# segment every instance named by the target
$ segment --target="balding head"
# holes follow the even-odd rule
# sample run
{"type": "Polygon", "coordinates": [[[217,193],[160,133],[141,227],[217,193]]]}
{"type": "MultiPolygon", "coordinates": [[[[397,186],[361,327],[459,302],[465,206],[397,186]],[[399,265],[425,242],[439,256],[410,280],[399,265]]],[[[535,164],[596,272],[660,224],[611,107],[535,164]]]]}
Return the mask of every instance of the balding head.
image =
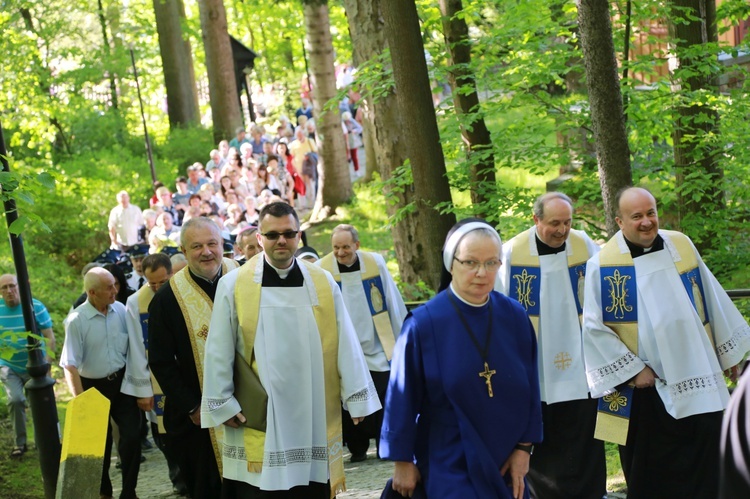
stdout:
{"type": "Polygon", "coordinates": [[[658,234],[659,224],[656,201],[653,195],[646,189],[634,187],[630,187],[618,192],[616,197],[617,207],[617,215],[616,220],[625,238],[632,243],[641,247],[648,248],[652,246],[658,234]]]}
{"type": "Polygon", "coordinates": [[[18,282],[16,276],[12,274],[5,274],[0,277],[0,291],[7,307],[12,308],[20,304],[20,295],[18,287],[18,282]]]}
{"type": "Polygon", "coordinates": [[[115,302],[117,293],[114,276],[108,271],[101,267],[94,267],[84,277],[84,288],[88,296],[88,300],[96,309],[101,311],[106,310],[107,306],[115,302]]]}

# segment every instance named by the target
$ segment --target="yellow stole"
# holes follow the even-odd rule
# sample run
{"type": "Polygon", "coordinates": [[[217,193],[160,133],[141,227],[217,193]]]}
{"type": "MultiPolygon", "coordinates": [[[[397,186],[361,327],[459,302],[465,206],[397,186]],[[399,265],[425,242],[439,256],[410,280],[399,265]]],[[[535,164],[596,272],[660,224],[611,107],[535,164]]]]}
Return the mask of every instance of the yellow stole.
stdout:
{"type": "MultiPolygon", "coordinates": [[[[304,265],[313,281],[306,286],[312,285],[318,298],[318,303],[312,307],[322,346],[323,356],[326,408],[327,440],[331,497],[346,490],[343,461],[343,448],[341,430],[341,416],[340,383],[337,360],[338,356],[338,333],[334,300],[325,272],[318,267],[303,260],[297,260],[298,265],[304,265]]],[[[262,289],[262,279],[254,278],[258,267],[262,268],[264,257],[262,253],[255,256],[240,268],[235,287],[235,306],[238,317],[238,322],[243,332],[244,348],[243,356],[257,373],[258,369],[253,354],[258,322],[262,289]]],[[[264,453],[265,433],[243,426],[245,450],[248,462],[248,472],[261,473],[264,453]]]]}
{"type": "MultiPolygon", "coordinates": [[[[637,288],[635,271],[632,257],[629,250],[622,253],[616,234],[601,248],[600,259],[602,315],[604,324],[615,332],[623,343],[634,355],[638,356],[637,288]]],[[[680,256],[679,261],[674,262],[687,293],[703,324],[711,344],[715,345],[713,334],[707,315],[703,289],[697,258],[688,238],[680,232],[661,230],[665,240],[665,251],[669,251],[667,245],[671,242],[680,256]]],[[[625,445],[628,431],[633,387],[621,385],[618,389],[600,399],[595,438],[625,445]]]]}
{"type": "MultiPolygon", "coordinates": [[[[190,276],[189,267],[185,267],[173,276],[169,282],[177,300],[185,320],[192,349],[195,364],[201,386],[203,385],[203,363],[205,356],[205,346],[208,334],[213,304],[211,299],[190,276]]],[[[209,429],[216,460],[221,476],[223,470],[221,458],[220,442],[222,442],[223,426],[209,429]]],[[[239,265],[234,260],[223,258],[222,267],[222,276],[239,265]]]]}
{"type": "MultiPolygon", "coordinates": [[[[508,244],[512,244],[511,255],[511,266],[509,284],[509,295],[524,306],[535,330],[538,334],[539,327],[541,276],[539,256],[530,254],[529,250],[530,240],[533,230],[529,229],[515,237],[508,244]]],[[[580,322],[582,315],[583,296],[579,296],[578,290],[583,288],[583,280],[585,276],[586,263],[589,258],[588,248],[584,239],[571,231],[565,245],[570,245],[572,251],[567,256],[571,284],[580,322]]]]}
{"type": "MultiPolygon", "coordinates": [[[[145,349],[147,358],[148,358],[148,307],[153,298],[154,293],[149,286],[142,286],[137,293],[137,299],[139,311],[139,318],[142,330],[145,349]]],[[[165,401],[165,397],[162,390],[152,372],[150,375],[154,398],[154,408],[157,418],[157,425],[160,433],[165,434],[166,432],[163,422],[164,407],[165,401]]]]}
{"type": "MultiPolygon", "coordinates": [[[[358,253],[366,270],[361,275],[364,290],[372,316],[374,327],[388,361],[390,363],[395,345],[395,338],[386,302],[384,284],[380,278],[380,273],[376,261],[372,255],[364,251],[358,253]]],[[[332,252],[321,259],[320,266],[330,272],[336,281],[341,287],[341,274],[338,270],[337,262],[332,252]]]]}

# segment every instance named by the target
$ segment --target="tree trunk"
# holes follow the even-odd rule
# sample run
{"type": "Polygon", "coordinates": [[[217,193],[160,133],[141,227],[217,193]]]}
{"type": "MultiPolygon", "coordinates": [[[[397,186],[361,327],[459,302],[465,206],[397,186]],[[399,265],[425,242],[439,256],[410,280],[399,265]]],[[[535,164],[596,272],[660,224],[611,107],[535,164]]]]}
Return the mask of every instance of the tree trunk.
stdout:
{"type": "Polygon", "coordinates": [[[463,8],[461,0],[439,0],[444,36],[450,55],[450,65],[449,78],[452,89],[455,110],[458,116],[469,166],[470,193],[473,206],[473,213],[477,216],[486,218],[497,211],[492,209],[493,201],[497,196],[495,169],[495,164],[490,133],[486,126],[480,104],[474,75],[471,65],[471,46],[468,31],[468,26],[461,12],[463,8]]]}
{"type": "Polygon", "coordinates": [[[695,52],[696,46],[717,42],[716,7],[714,0],[673,0],[672,4],[673,10],[672,28],[676,42],[676,57],[679,67],[673,72],[675,90],[683,95],[675,100],[677,104],[673,136],[678,203],[679,222],[682,229],[688,229],[696,239],[696,244],[701,250],[716,246],[715,226],[704,223],[726,207],[722,187],[723,171],[718,162],[719,152],[714,145],[716,136],[719,132],[718,112],[702,98],[702,105],[693,104],[692,94],[705,92],[718,93],[711,74],[706,74],[704,68],[715,64],[715,55],[710,51],[695,52]],[[674,18],[687,19],[687,22],[674,22],[674,18]],[[685,52],[697,55],[693,57],[684,56],[685,52]],[[691,9],[688,15],[685,8],[691,9]],[[688,77],[680,78],[684,73],[688,77]]]}
{"type": "Polygon", "coordinates": [[[224,5],[222,0],[199,0],[200,17],[209,85],[209,92],[214,130],[213,131],[214,138],[217,143],[221,140],[233,137],[236,128],[242,125],[243,121],[239,104],[235,73],[224,5]]]}
{"type": "Polygon", "coordinates": [[[456,220],[453,213],[440,213],[440,209],[451,205],[452,201],[432,98],[419,21],[414,0],[382,0],[382,10],[385,36],[389,45],[398,102],[398,111],[401,116],[406,151],[410,161],[413,184],[404,188],[413,192],[411,207],[415,216],[415,223],[407,241],[402,241],[409,253],[410,266],[415,269],[421,279],[434,289],[438,287],[443,264],[440,250],[448,232],[456,220]]]}
{"type": "Polygon", "coordinates": [[[181,26],[185,19],[184,5],[182,0],[154,0],[153,2],[166,90],[169,122],[171,128],[184,127],[200,124],[200,115],[190,41],[183,36],[181,26]]]}
{"type": "Polygon", "coordinates": [[[578,15],[580,34],[587,80],[589,99],[602,196],[604,202],[607,232],[612,236],[618,229],[615,219],[616,207],[614,203],[615,194],[622,188],[632,184],[629,147],[627,138],[621,93],[613,42],[609,6],[609,2],[604,0],[578,0],[578,15]]]}
{"type": "MultiPolygon", "coordinates": [[[[102,0],[97,0],[99,22],[102,32],[104,52],[107,59],[106,64],[111,64],[111,48],[107,28],[107,24],[103,6],[102,4],[102,0]]],[[[107,71],[107,76],[109,80],[111,105],[113,109],[118,110],[118,100],[117,87],[114,73],[111,70],[107,71]]]]}
{"type": "Polygon", "coordinates": [[[332,39],[330,29],[328,6],[326,0],[308,0],[303,7],[311,73],[314,81],[313,92],[314,112],[318,138],[319,154],[318,173],[319,171],[318,193],[311,217],[312,221],[319,221],[334,213],[335,209],[352,198],[353,192],[346,153],[344,138],[337,106],[330,110],[324,109],[327,103],[336,97],[336,87],[332,39]]]}
{"type": "MultiPolygon", "coordinates": [[[[370,139],[372,144],[368,149],[368,162],[373,161],[376,165],[384,183],[384,191],[387,202],[386,209],[389,217],[395,218],[397,211],[409,205],[414,199],[412,186],[398,187],[390,181],[407,159],[405,138],[402,132],[403,127],[395,92],[392,90],[377,98],[366,96],[360,102],[364,112],[365,122],[372,122],[370,139]]],[[[353,65],[358,66],[382,53],[387,48],[381,14],[381,0],[344,0],[353,48],[353,65]]],[[[408,211],[391,225],[391,229],[401,282],[407,284],[402,290],[407,298],[414,299],[425,298],[417,293],[414,287],[420,280],[420,270],[424,267],[421,256],[417,256],[411,249],[416,246],[415,237],[419,221],[417,214],[408,211]]]]}

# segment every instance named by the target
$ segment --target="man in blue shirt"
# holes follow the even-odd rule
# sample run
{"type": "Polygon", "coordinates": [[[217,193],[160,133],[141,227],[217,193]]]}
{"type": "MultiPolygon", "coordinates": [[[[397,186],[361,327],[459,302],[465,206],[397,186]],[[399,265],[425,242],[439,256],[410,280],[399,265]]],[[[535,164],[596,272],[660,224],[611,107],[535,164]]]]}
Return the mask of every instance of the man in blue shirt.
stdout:
{"type": "MultiPolygon", "coordinates": [[[[13,354],[8,358],[0,357],[0,379],[5,389],[11,414],[15,435],[15,445],[11,453],[11,457],[20,457],[27,451],[26,417],[26,400],[23,387],[30,377],[26,369],[28,358],[26,329],[21,306],[17,279],[15,275],[5,274],[0,277],[0,290],[3,299],[0,303],[0,346],[4,351],[7,347],[13,354]]],[[[44,338],[49,351],[55,351],[55,339],[52,327],[52,321],[44,305],[34,298],[33,305],[37,326],[44,338]]],[[[45,356],[49,364],[50,358],[46,351],[45,356]]]]}

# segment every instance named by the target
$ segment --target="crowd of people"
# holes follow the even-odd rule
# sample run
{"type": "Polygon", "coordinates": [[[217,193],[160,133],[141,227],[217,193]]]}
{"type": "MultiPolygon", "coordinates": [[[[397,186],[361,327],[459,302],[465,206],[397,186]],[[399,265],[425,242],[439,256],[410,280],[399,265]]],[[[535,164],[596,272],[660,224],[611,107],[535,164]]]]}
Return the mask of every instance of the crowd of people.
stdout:
{"type": "MultiPolygon", "coordinates": [[[[85,299],[68,315],[60,363],[74,395],[94,386],[112,401],[110,416],[120,428],[117,446],[122,466],[122,498],[135,498],[145,412],[158,447],[166,454],[174,487],[192,497],[329,499],[345,489],[343,446],[349,447],[352,462],[365,460],[372,438],[379,458],[395,461],[393,478],[385,486],[383,497],[477,498],[601,498],[607,495],[604,441],[618,442],[629,498],[698,497],[742,497],[748,490],[747,469],[737,471],[731,459],[720,460],[720,441],[733,442],[733,452],[750,454],[728,420],[722,437],[722,415],[730,400],[723,374],[734,380],[750,347],[750,328],[683,233],[659,229],[656,199],[645,189],[629,187],[616,195],[618,232],[601,246],[573,226],[573,202],[564,193],[547,193],[535,201],[532,226],[504,243],[496,229],[481,219],[463,219],[448,234],[442,251],[443,275],[437,296],[409,313],[381,255],[361,250],[358,229],[345,223],[333,229],[330,252],[322,258],[304,242],[299,213],[314,189],[315,173],[304,166],[316,152],[311,120],[294,130],[283,119],[274,141],[258,126],[211,151],[207,166],[197,163],[175,182],[175,192],[157,185],[149,210],[140,211],[122,190],[108,222],[113,250],[127,250],[133,273],[128,278],[117,265],[91,267],[84,275],[85,299]]],[[[15,276],[1,276],[0,284],[7,307],[14,306],[15,276]]],[[[3,366],[3,382],[18,401],[18,383],[3,366]]],[[[100,488],[101,497],[113,496],[106,462],[100,488]]],[[[358,129],[348,111],[342,115],[342,126],[354,134],[358,129]]],[[[25,435],[17,434],[17,452],[25,452],[25,435]]],[[[52,330],[38,303],[38,321],[52,330]]]]}

